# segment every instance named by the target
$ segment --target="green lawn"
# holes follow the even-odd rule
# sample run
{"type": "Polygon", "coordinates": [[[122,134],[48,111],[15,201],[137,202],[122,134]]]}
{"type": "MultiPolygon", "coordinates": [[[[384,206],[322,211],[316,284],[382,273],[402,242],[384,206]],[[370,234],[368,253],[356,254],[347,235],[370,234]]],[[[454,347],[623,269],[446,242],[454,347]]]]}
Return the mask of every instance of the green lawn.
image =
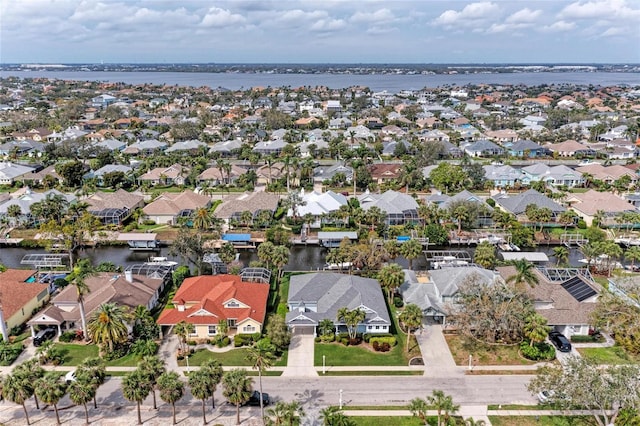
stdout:
{"type": "Polygon", "coordinates": [[[605,364],[616,365],[627,364],[640,363],[640,358],[632,356],[624,351],[621,347],[614,346],[612,347],[588,348],[577,348],[578,352],[584,357],[593,359],[597,364],[605,364]]]}
{"type": "Polygon", "coordinates": [[[337,343],[328,343],[322,344],[316,343],[314,346],[314,366],[322,366],[322,357],[325,356],[326,366],[330,368],[332,366],[407,366],[408,364],[404,355],[402,346],[399,344],[387,353],[375,352],[362,346],[347,346],[337,343]]]}
{"type": "Polygon", "coordinates": [[[391,425],[398,426],[421,426],[425,423],[421,422],[419,418],[410,416],[400,416],[396,417],[386,416],[349,416],[349,419],[353,420],[357,426],[387,426],[391,425]]]}
{"type": "MultiPolygon", "coordinates": [[[[189,366],[197,366],[202,365],[203,362],[210,359],[216,359],[220,361],[223,366],[242,366],[251,367],[251,363],[246,360],[248,349],[246,348],[240,348],[221,353],[215,353],[205,349],[198,349],[189,359],[189,366]]],[[[286,350],[281,357],[281,358],[274,362],[274,366],[287,366],[287,354],[286,350]]],[[[177,362],[181,366],[186,366],[186,360],[181,360],[177,362]]]]}
{"type": "Polygon", "coordinates": [[[80,344],[55,343],[53,347],[59,348],[63,354],[63,363],[60,365],[67,366],[76,366],[86,358],[97,357],[99,352],[98,347],[95,345],[90,344],[86,345],[80,344]]]}
{"type": "Polygon", "coordinates": [[[592,416],[488,416],[490,421],[493,426],[594,426],[597,424],[592,416]]]}

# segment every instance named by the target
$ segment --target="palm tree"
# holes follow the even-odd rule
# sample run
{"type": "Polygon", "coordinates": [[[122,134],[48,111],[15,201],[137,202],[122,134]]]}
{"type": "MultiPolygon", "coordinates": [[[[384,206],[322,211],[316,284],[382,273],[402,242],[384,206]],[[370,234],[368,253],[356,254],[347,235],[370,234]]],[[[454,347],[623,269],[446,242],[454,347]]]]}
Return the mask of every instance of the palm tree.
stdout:
{"type": "Polygon", "coordinates": [[[462,229],[462,223],[470,219],[470,214],[469,210],[466,205],[458,205],[451,213],[452,217],[456,219],[457,223],[458,230],[457,232],[460,236],[462,229]]]}
{"type": "Polygon", "coordinates": [[[271,265],[275,246],[272,242],[268,241],[263,242],[258,247],[257,253],[258,257],[262,263],[264,263],[266,268],[269,269],[271,265]]]}
{"type": "Polygon", "coordinates": [[[159,377],[166,372],[165,363],[157,356],[144,356],[138,363],[137,367],[143,377],[145,378],[153,396],[153,408],[157,410],[156,392],[157,382],[159,377]]]}
{"type": "Polygon", "coordinates": [[[23,362],[16,367],[13,372],[14,375],[17,375],[28,384],[29,384],[30,396],[33,395],[35,403],[37,409],[40,409],[38,398],[34,391],[33,383],[34,383],[45,375],[45,370],[41,366],[37,358],[32,358],[23,362]]]}
{"type": "Polygon", "coordinates": [[[172,404],[173,424],[176,425],[176,416],[175,403],[184,396],[184,383],[176,372],[170,371],[162,374],[157,381],[161,399],[166,402],[172,404]]]}
{"type": "Polygon", "coordinates": [[[412,264],[413,260],[417,258],[422,252],[422,246],[420,242],[414,239],[411,239],[403,243],[402,243],[399,250],[401,255],[406,258],[409,262],[409,269],[412,269],[412,264]]]}
{"type": "Polygon", "coordinates": [[[14,373],[5,377],[2,383],[2,397],[14,403],[22,405],[24,412],[27,425],[31,425],[25,402],[30,398],[34,391],[32,382],[26,380],[18,374],[14,373]]]}
{"type": "Polygon", "coordinates": [[[285,404],[284,409],[284,420],[288,421],[289,426],[299,425],[301,419],[305,414],[301,404],[297,401],[293,401],[285,404]]]}
{"type": "Polygon", "coordinates": [[[244,369],[233,369],[224,373],[222,381],[223,387],[224,387],[223,394],[227,399],[230,402],[236,405],[236,424],[240,425],[240,406],[248,401],[251,395],[252,389],[252,379],[247,376],[247,371],[244,369]]]}
{"type": "Polygon", "coordinates": [[[631,261],[631,268],[632,272],[634,270],[635,262],[636,261],[640,260],[640,247],[638,246],[632,246],[625,251],[624,256],[625,260],[631,261]]]}
{"type": "Polygon", "coordinates": [[[320,411],[320,417],[323,426],[355,426],[355,422],[347,417],[344,413],[339,407],[334,406],[330,406],[325,408],[320,411]]]}
{"type": "Polygon", "coordinates": [[[204,424],[207,424],[205,402],[207,399],[212,397],[215,389],[211,382],[211,377],[205,369],[199,369],[189,373],[188,379],[188,383],[192,395],[197,399],[202,400],[202,412],[204,424]]]}
{"type": "Polygon", "coordinates": [[[558,246],[553,249],[553,253],[556,258],[556,266],[558,266],[561,264],[565,264],[568,260],[569,252],[567,248],[563,246],[558,246]]]}
{"type": "Polygon", "coordinates": [[[411,330],[415,328],[416,329],[422,325],[423,315],[423,310],[417,305],[412,303],[405,306],[404,310],[400,313],[399,317],[400,321],[404,324],[407,329],[407,352],[409,349],[409,345],[411,334],[411,330]]]}
{"type": "Polygon", "coordinates": [[[74,266],[69,278],[70,278],[70,283],[75,286],[77,294],[77,300],[79,308],[83,335],[84,339],[87,340],[88,336],[87,322],[84,301],[84,296],[91,291],[85,280],[94,273],[94,272],[89,261],[83,259],[74,266]]]}
{"type": "Polygon", "coordinates": [[[57,425],[61,425],[57,405],[60,400],[66,394],[66,383],[62,381],[59,375],[54,372],[49,372],[35,383],[35,393],[37,394],[41,401],[47,404],[53,405],[56,416],[57,425]]]}
{"type": "Polygon", "coordinates": [[[85,413],[86,424],[90,424],[87,406],[87,403],[93,399],[96,393],[96,388],[89,383],[81,380],[77,380],[72,382],[69,386],[68,390],[70,399],[74,404],[79,405],[83,405],[85,413]]]}
{"type": "Polygon", "coordinates": [[[335,332],[335,326],[334,322],[330,319],[324,319],[319,322],[318,326],[318,330],[321,336],[333,336],[335,332]]]}
{"type": "Polygon", "coordinates": [[[278,271],[278,281],[282,275],[282,268],[288,263],[290,255],[290,250],[285,246],[279,245],[274,247],[272,260],[273,264],[277,267],[278,271]]]}
{"type": "Polygon", "coordinates": [[[471,417],[464,420],[464,426],[486,426],[486,422],[483,420],[475,420],[471,417]]]}
{"type": "Polygon", "coordinates": [[[378,273],[378,279],[382,287],[386,289],[387,292],[389,305],[391,305],[392,301],[392,297],[395,292],[395,290],[403,284],[405,276],[401,266],[394,263],[385,265],[378,273]]]}
{"type": "Polygon", "coordinates": [[[122,390],[124,398],[137,404],[138,425],[142,424],[140,408],[141,403],[144,401],[151,391],[151,389],[146,379],[139,370],[135,370],[135,371],[124,376],[122,383],[122,390]]]}
{"type": "Polygon", "coordinates": [[[94,387],[95,391],[93,396],[94,404],[94,408],[97,408],[97,402],[96,397],[97,389],[105,382],[106,374],[105,362],[99,357],[85,358],[78,366],[76,373],[77,381],[83,381],[94,387]]]}
{"type": "Polygon", "coordinates": [[[349,338],[352,342],[355,340],[359,323],[363,321],[366,317],[366,313],[362,310],[358,308],[350,311],[347,307],[343,307],[338,310],[337,317],[338,321],[342,321],[346,326],[348,331],[349,338]]]}
{"type": "Polygon", "coordinates": [[[221,382],[223,375],[223,369],[220,361],[213,359],[209,359],[201,365],[200,371],[206,371],[210,379],[211,391],[212,408],[215,408],[215,400],[214,396],[217,386],[221,382]]]}
{"type": "Polygon", "coordinates": [[[434,406],[437,412],[437,425],[439,426],[448,424],[448,420],[451,414],[455,414],[459,410],[459,405],[454,405],[451,395],[445,395],[443,391],[439,390],[434,390],[431,396],[428,396],[428,401],[430,405],[434,406]],[[444,413],[444,422],[441,422],[443,411],[444,413]]]}
{"type": "Polygon", "coordinates": [[[202,207],[195,210],[193,214],[193,226],[195,229],[202,230],[209,229],[212,225],[213,221],[213,217],[211,212],[206,207],[202,207]]]}
{"type": "Polygon", "coordinates": [[[536,342],[540,342],[544,341],[548,334],[551,328],[547,324],[547,319],[539,314],[535,313],[528,316],[525,323],[524,330],[525,335],[530,339],[530,347],[536,342]]]}
{"type": "Polygon", "coordinates": [[[262,394],[263,394],[262,383],[262,373],[266,370],[271,367],[275,358],[274,353],[276,348],[266,339],[261,339],[252,346],[248,351],[246,358],[252,365],[252,368],[257,370],[259,378],[260,402],[261,418],[264,419],[264,410],[262,394]]]}
{"type": "Polygon", "coordinates": [[[180,348],[180,352],[184,353],[187,339],[187,336],[192,333],[194,329],[194,325],[183,320],[177,323],[174,327],[173,332],[178,336],[179,340],[180,348]]]}
{"type": "Polygon", "coordinates": [[[426,420],[427,418],[427,412],[429,409],[429,405],[424,399],[420,398],[415,398],[410,401],[408,406],[408,410],[412,413],[412,416],[417,417],[426,425],[428,424],[426,420]]]}
{"type": "Polygon", "coordinates": [[[516,273],[508,278],[507,277],[507,282],[514,283],[517,287],[523,284],[527,284],[532,287],[538,284],[539,280],[538,276],[535,272],[535,268],[534,264],[530,262],[525,259],[519,259],[512,262],[516,269],[516,273]]]}
{"type": "Polygon", "coordinates": [[[109,351],[112,352],[115,344],[119,344],[125,342],[128,336],[127,321],[129,317],[124,306],[120,306],[115,303],[104,303],[93,313],[89,322],[88,330],[91,339],[104,349],[104,346],[108,347],[109,351]]]}

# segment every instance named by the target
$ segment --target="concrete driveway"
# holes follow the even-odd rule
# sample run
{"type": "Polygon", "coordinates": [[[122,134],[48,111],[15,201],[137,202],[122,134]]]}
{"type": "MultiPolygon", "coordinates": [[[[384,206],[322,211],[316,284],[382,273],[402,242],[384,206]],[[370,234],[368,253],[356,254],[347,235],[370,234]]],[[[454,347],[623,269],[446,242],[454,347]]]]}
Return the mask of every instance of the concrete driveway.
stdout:
{"type": "Polygon", "coordinates": [[[424,375],[434,377],[447,377],[464,375],[464,371],[460,368],[456,366],[455,362],[450,352],[442,331],[442,326],[438,324],[425,325],[423,330],[417,332],[416,338],[420,347],[425,367],[424,375]]]}
{"type": "Polygon", "coordinates": [[[298,326],[293,332],[291,341],[289,346],[287,367],[284,370],[282,376],[288,377],[295,376],[301,376],[308,377],[310,376],[317,377],[317,373],[314,367],[314,334],[298,326]]]}

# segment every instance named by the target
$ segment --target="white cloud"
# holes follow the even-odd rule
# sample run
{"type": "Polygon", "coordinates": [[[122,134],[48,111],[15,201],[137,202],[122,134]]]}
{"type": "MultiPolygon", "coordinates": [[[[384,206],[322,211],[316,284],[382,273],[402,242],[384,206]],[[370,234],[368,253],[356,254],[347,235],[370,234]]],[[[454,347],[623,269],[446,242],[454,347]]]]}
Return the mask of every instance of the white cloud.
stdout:
{"type": "Polygon", "coordinates": [[[374,12],[356,12],[351,16],[350,21],[354,23],[373,23],[390,22],[396,19],[394,15],[389,9],[383,8],[385,9],[380,9],[374,12]]]}
{"type": "Polygon", "coordinates": [[[211,7],[201,21],[200,25],[204,27],[215,28],[222,28],[237,25],[244,24],[246,20],[242,15],[232,13],[228,10],[215,7],[211,7]]]}
{"type": "Polygon", "coordinates": [[[531,23],[536,21],[542,14],[542,10],[530,10],[529,8],[525,8],[518,11],[506,18],[505,22],[509,24],[510,23],[514,24],[519,23],[531,23]]]}
{"type": "Polygon", "coordinates": [[[337,31],[345,28],[347,25],[345,21],[341,19],[321,19],[312,24],[309,30],[316,32],[337,31]]]}
{"type": "Polygon", "coordinates": [[[467,5],[460,11],[452,10],[448,10],[442,13],[439,17],[435,19],[434,24],[449,27],[451,26],[460,25],[466,26],[471,22],[482,21],[492,19],[494,19],[500,10],[499,6],[497,4],[489,2],[481,2],[479,3],[472,3],[467,5]]]}
{"type": "Polygon", "coordinates": [[[627,34],[626,30],[622,28],[616,27],[611,27],[602,33],[601,36],[605,37],[620,36],[626,34],[627,34]]]}
{"type": "Polygon", "coordinates": [[[561,20],[550,25],[542,27],[541,32],[563,32],[570,31],[576,28],[576,24],[573,22],[569,22],[561,20]]]}
{"type": "Polygon", "coordinates": [[[488,28],[486,32],[490,34],[496,33],[509,32],[513,33],[519,30],[532,27],[534,25],[531,23],[505,23],[501,24],[493,24],[488,28]]]}

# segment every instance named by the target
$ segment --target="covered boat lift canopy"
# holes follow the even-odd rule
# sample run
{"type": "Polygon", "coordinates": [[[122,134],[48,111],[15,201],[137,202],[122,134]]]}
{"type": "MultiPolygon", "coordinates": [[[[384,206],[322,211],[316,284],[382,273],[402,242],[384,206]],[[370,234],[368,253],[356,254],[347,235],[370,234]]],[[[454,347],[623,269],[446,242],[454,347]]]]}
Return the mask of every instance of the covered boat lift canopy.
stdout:
{"type": "Polygon", "coordinates": [[[127,241],[128,245],[131,250],[156,250],[160,248],[160,242],[157,238],[157,233],[119,233],[117,241],[127,241]]]}
{"type": "Polygon", "coordinates": [[[352,241],[357,240],[357,232],[353,231],[346,231],[342,232],[318,232],[318,239],[321,245],[328,248],[334,248],[339,246],[341,241],[345,238],[347,238],[352,241]]]}
{"type": "Polygon", "coordinates": [[[526,260],[535,263],[539,263],[548,262],[549,260],[548,256],[544,253],[540,252],[507,252],[503,251],[499,253],[505,261],[526,260]]]}

